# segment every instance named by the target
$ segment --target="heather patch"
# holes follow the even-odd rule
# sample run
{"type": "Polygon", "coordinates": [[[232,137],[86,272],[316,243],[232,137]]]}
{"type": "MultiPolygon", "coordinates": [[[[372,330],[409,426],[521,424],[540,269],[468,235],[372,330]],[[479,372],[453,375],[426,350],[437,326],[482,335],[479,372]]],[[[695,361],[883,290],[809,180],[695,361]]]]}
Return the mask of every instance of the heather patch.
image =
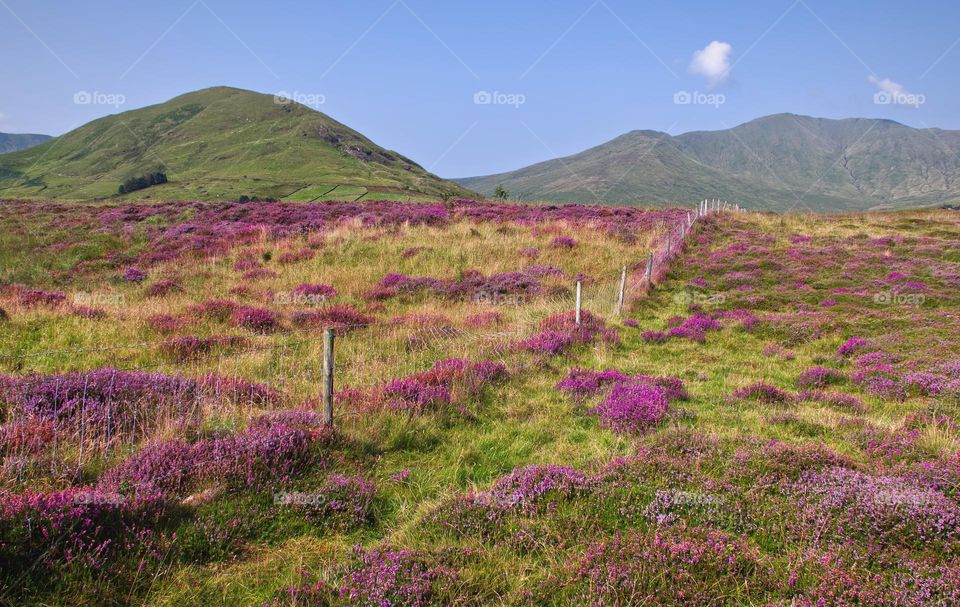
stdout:
{"type": "Polygon", "coordinates": [[[47,420],[57,423],[60,432],[77,439],[109,438],[113,436],[141,436],[169,421],[182,425],[198,423],[198,403],[205,402],[220,406],[242,404],[266,406],[280,399],[274,391],[264,386],[239,379],[209,375],[195,378],[174,374],[123,371],[114,369],[101,369],[94,371],[42,376],[38,375],[8,378],[0,383],[0,401],[9,406],[10,415],[20,418],[47,420]]]}
{"type": "Polygon", "coordinates": [[[371,325],[377,319],[364,313],[349,305],[342,304],[328,306],[315,310],[295,312],[291,317],[291,323],[298,328],[307,329],[332,329],[341,334],[371,325]]]}
{"type": "Polygon", "coordinates": [[[159,495],[168,498],[181,498],[205,484],[218,484],[237,489],[259,489],[286,485],[309,465],[316,463],[311,445],[321,435],[277,423],[266,426],[256,426],[244,432],[197,440],[194,444],[179,440],[168,441],[145,447],[105,474],[100,481],[100,487],[135,496],[159,495]]]}
{"type": "Polygon", "coordinates": [[[750,400],[770,405],[783,405],[791,402],[795,399],[791,394],[779,388],[763,382],[759,382],[737,389],[731,395],[734,400],[750,400]]]}
{"type": "Polygon", "coordinates": [[[462,600],[466,588],[453,568],[443,564],[441,560],[421,552],[388,548],[366,551],[356,546],[351,565],[335,572],[327,578],[287,588],[273,604],[279,606],[322,605],[360,607],[381,607],[406,605],[420,607],[449,605],[451,600],[462,600]]]}
{"type": "Polygon", "coordinates": [[[642,597],[656,597],[660,605],[716,605],[720,595],[727,600],[745,601],[771,587],[771,573],[763,563],[758,550],[747,541],[718,531],[700,528],[678,531],[632,532],[592,544],[582,556],[570,561],[560,576],[546,580],[537,592],[547,603],[573,604],[633,605],[642,597]]]}
{"type": "Polygon", "coordinates": [[[242,307],[234,311],[230,318],[231,324],[238,327],[250,330],[255,333],[259,333],[263,334],[275,332],[281,328],[279,316],[274,312],[265,308],[242,307]]]}
{"type": "Polygon", "coordinates": [[[516,345],[523,350],[553,356],[564,352],[578,345],[594,343],[598,338],[601,342],[611,345],[616,345],[620,343],[620,336],[616,329],[608,328],[603,320],[585,310],[581,314],[581,324],[576,325],[575,312],[567,312],[548,317],[541,322],[540,333],[521,341],[516,345]]]}
{"type": "Polygon", "coordinates": [[[469,418],[474,415],[469,408],[485,387],[508,376],[504,364],[488,361],[474,362],[463,359],[447,359],[436,363],[431,369],[408,377],[395,379],[370,390],[355,390],[347,389],[342,397],[347,402],[363,409],[399,412],[418,415],[434,412],[456,412],[469,418]]]}
{"type": "Polygon", "coordinates": [[[822,472],[807,472],[790,488],[802,513],[802,525],[817,530],[816,539],[827,542],[858,540],[923,548],[946,548],[960,539],[960,505],[938,491],[920,486],[904,478],[889,476],[875,476],[844,468],[832,468],[822,472]]]}

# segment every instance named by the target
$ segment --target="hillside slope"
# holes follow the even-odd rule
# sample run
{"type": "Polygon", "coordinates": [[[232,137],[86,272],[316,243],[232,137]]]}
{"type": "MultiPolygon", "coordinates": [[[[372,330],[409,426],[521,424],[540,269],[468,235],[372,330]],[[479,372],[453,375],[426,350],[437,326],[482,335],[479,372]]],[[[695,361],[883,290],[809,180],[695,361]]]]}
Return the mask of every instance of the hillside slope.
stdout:
{"type": "Polygon", "coordinates": [[[312,187],[321,192],[343,185],[353,198],[371,189],[391,195],[429,195],[466,193],[459,186],[436,177],[403,156],[380,147],[361,134],[315,110],[293,102],[277,103],[273,96],[233,88],[217,87],[182,95],[167,102],[98,119],[41,146],[0,157],[0,197],[30,197],[88,199],[115,196],[123,180],[162,170],[170,182],[125,195],[129,198],[161,198],[222,199],[240,196],[281,197],[312,187]]]}
{"type": "Polygon", "coordinates": [[[960,200],[960,132],[931,129],[914,129],[892,121],[865,119],[832,120],[781,114],[758,119],[728,130],[692,132],[676,136],[654,131],[633,131],[604,144],[566,158],[547,161],[512,172],[456,180],[464,186],[488,194],[501,184],[513,195],[525,199],[598,201],[625,204],[637,203],[664,204],[693,201],[706,197],[723,197],[753,208],[833,211],[926,206],[960,200]]]}

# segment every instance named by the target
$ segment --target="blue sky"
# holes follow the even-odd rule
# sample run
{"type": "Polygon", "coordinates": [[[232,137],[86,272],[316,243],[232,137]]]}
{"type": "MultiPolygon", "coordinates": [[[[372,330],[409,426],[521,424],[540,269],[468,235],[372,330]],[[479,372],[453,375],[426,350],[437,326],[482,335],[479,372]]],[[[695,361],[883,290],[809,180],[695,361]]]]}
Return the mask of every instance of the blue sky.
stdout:
{"type": "Polygon", "coordinates": [[[914,126],[960,129],[960,3],[926,0],[900,1],[757,0],[734,2],[638,2],[634,0],[339,0],[327,1],[167,0],[160,2],[108,0],[0,0],[0,131],[60,134],[100,116],[159,102],[191,90],[221,84],[297,97],[445,178],[493,173],[584,150],[632,129],[653,129],[674,133],[728,128],[762,115],[787,112],[826,117],[886,117],[914,126]]]}

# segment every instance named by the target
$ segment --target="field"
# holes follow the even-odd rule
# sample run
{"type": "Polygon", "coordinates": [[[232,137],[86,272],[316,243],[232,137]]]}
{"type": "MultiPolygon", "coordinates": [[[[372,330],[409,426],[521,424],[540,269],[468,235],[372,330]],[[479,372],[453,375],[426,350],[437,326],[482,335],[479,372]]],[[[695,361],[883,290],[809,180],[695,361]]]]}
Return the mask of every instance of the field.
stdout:
{"type": "Polygon", "coordinates": [[[722,212],[699,218],[679,242],[690,209],[651,210],[576,206],[528,207],[471,202],[183,203],[104,205],[9,201],[0,209],[0,604],[113,605],[960,605],[960,213],[941,211],[825,216],[722,212]],[[336,393],[333,430],[320,421],[322,330],[336,330],[336,393]],[[583,323],[574,324],[574,284],[583,285],[583,323]],[[625,308],[617,315],[617,294],[622,267],[628,268],[625,308]],[[655,252],[653,287],[645,279],[647,255],[655,252]]]}

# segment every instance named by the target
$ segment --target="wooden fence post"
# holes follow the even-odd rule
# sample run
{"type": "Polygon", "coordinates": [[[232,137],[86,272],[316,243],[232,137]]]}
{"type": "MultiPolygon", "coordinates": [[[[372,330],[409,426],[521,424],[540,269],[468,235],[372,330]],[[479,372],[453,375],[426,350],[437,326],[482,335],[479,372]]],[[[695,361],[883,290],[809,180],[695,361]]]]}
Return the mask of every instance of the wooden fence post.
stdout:
{"type": "Polygon", "coordinates": [[[652,251],[648,253],[647,267],[646,270],[646,280],[648,285],[652,286],[653,259],[653,253],[652,251]]]}
{"type": "Polygon", "coordinates": [[[627,266],[623,266],[622,271],[618,297],[617,304],[617,315],[619,318],[622,314],[624,302],[625,291],[627,276],[627,266]]]}
{"type": "Polygon", "coordinates": [[[323,335],[323,342],[324,350],[323,357],[322,380],[323,420],[324,424],[330,427],[334,426],[333,409],[334,379],[334,329],[325,329],[323,335]]]}
{"type": "Polygon", "coordinates": [[[576,297],[575,318],[575,322],[578,327],[581,323],[581,316],[582,294],[582,282],[578,280],[576,284],[576,297]]]}

